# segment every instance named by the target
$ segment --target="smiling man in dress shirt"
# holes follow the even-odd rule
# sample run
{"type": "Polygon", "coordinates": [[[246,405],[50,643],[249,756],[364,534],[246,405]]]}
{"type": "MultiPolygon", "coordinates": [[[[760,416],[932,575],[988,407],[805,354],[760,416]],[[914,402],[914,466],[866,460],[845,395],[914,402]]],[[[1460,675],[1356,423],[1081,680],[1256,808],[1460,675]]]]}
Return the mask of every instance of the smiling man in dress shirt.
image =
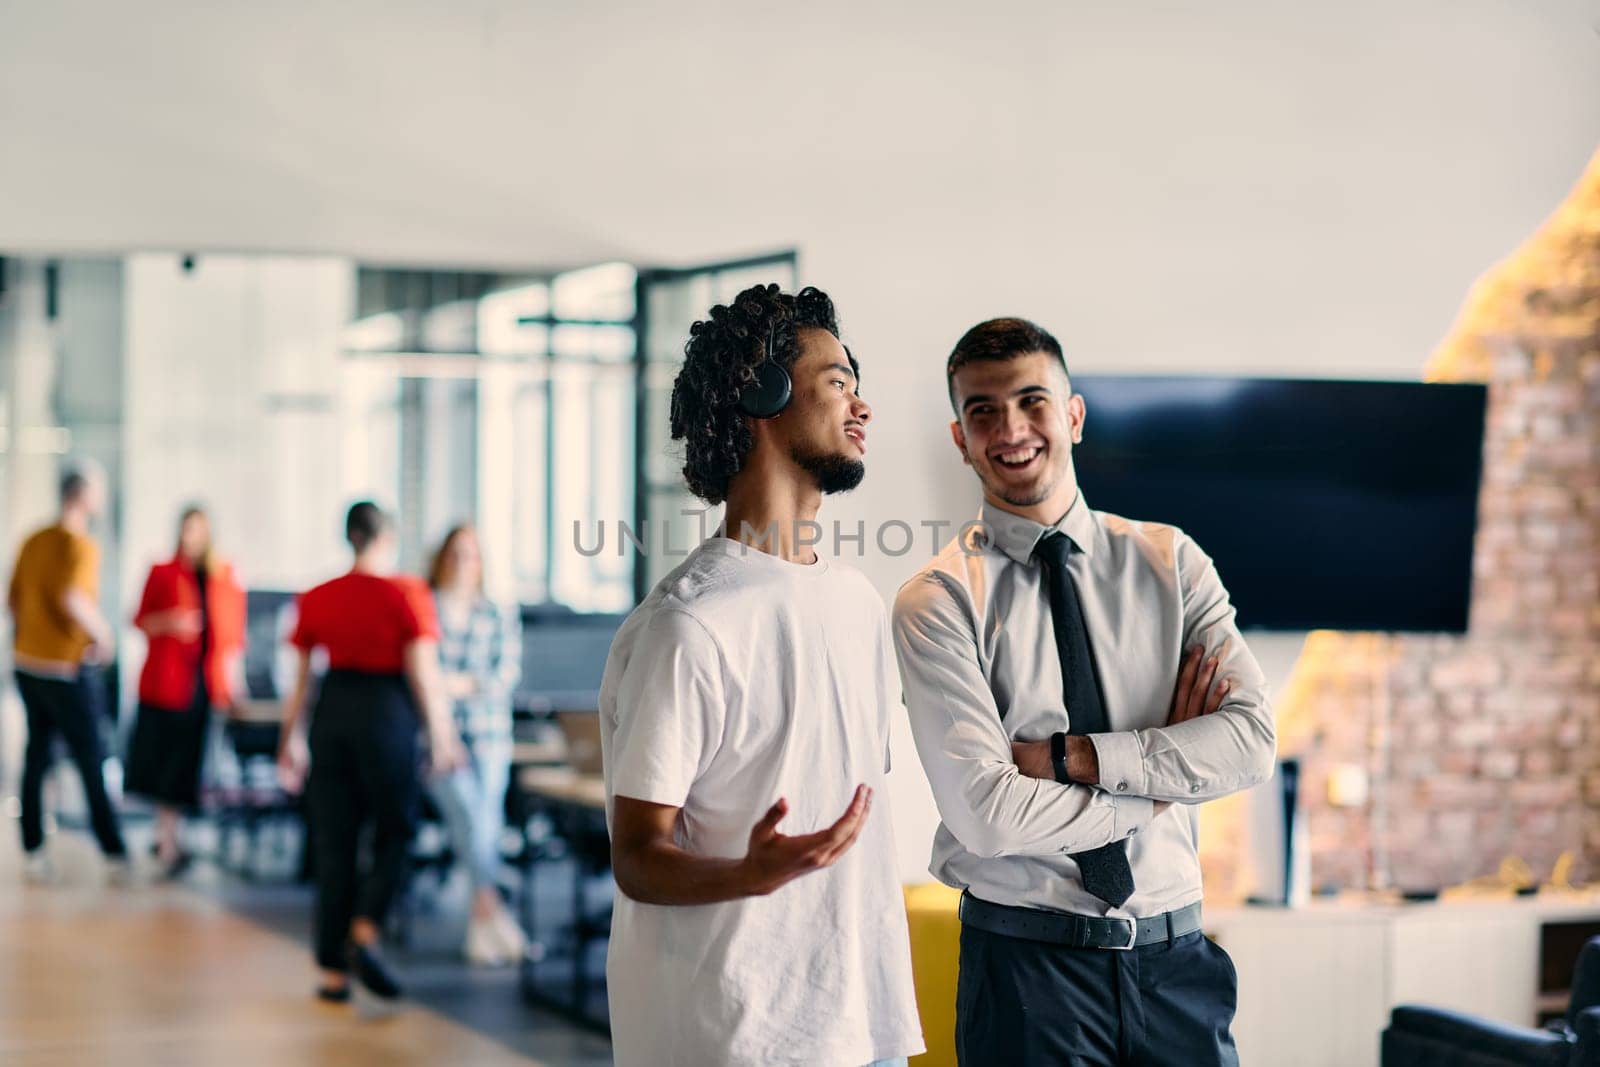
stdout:
{"type": "Polygon", "coordinates": [[[1093,511],[1078,490],[1071,455],[1088,415],[1054,336],[1024,319],[995,319],[968,330],[947,361],[954,443],[984,490],[980,518],[900,590],[894,609],[894,633],[914,738],[941,813],[930,870],[944,883],[964,889],[956,1044],[961,1063],[1232,1064],[1236,975],[1226,954],[1200,933],[1201,874],[1196,849],[1198,803],[1253,786],[1272,774],[1276,743],[1262,673],[1236,628],[1230,600],[1209,558],[1180,529],[1093,511]]]}

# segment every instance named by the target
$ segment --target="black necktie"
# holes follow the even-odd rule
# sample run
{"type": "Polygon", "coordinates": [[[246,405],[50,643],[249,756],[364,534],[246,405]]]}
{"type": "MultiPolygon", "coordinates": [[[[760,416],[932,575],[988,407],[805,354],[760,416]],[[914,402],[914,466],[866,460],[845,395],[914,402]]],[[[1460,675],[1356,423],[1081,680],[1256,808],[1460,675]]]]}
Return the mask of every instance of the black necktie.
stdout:
{"type": "MultiPolygon", "coordinates": [[[[1052,531],[1039,541],[1034,554],[1044,567],[1051,610],[1052,623],[1061,666],[1063,693],[1069,720],[1068,733],[1076,736],[1109,731],[1104,702],[1079,598],[1066,564],[1073,545],[1061,531],[1052,531]]],[[[1134,883],[1126,852],[1126,840],[1119,840],[1089,851],[1071,855],[1078,865],[1085,890],[1113,906],[1122,906],[1133,893],[1134,883]]]]}

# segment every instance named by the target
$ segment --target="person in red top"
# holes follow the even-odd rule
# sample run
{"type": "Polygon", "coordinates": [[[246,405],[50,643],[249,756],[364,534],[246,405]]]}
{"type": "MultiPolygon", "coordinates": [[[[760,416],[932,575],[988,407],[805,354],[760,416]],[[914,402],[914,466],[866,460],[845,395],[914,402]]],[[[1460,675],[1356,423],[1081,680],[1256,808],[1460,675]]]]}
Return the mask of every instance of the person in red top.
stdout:
{"type": "Polygon", "coordinates": [[[180,848],[180,813],[197,807],[200,775],[211,710],[232,708],[232,674],[244,641],[245,598],[229,564],[215,555],[208,516],[200,507],[189,507],[182,514],[175,558],[151,568],[134,623],[148,638],[147,654],[140,678],[138,715],[129,748],[126,791],[149,798],[157,807],[156,854],[168,878],[175,878],[188,866],[189,856],[180,848]]]}
{"type": "Polygon", "coordinates": [[[348,1001],[350,973],[367,990],[388,1001],[402,993],[378,952],[379,929],[400,882],[420,792],[419,714],[428,730],[433,773],[445,773],[460,765],[460,747],[439,678],[436,646],[438,631],[430,594],[422,581],[387,575],[393,539],[388,518],[375,504],[361,501],[347,515],[346,536],[355,554],[352,570],[301,595],[293,643],[299,654],[297,678],[284,713],[278,762],[285,784],[297,791],[309,766],[307,813],[317,894],[315,921],[316,960],[323,973],[317,996],[333,1002],[348,1001]],[[328,659],[306,739],[300,727],[312,681],[312,652],[321,649],[328,659]],[[364,871],[358,864],[362,831],[371,825],[369,858],[364,871]]]}

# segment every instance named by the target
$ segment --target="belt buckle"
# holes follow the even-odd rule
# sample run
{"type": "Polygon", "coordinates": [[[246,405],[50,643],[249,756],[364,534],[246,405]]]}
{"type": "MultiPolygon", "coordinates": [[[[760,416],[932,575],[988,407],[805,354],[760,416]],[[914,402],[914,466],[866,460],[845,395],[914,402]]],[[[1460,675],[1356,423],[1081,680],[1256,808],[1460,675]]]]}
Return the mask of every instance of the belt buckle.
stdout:
{"type": "Polygon", "coordinates": [[[1137,937],[1137,922],[1131,918],[1114,918],[1107,915],[1106,919],[1119,922],[1126,923],[1128,930],[1128,937],[1125,944],[1107,946],[1110,950],[1119,951],[1129,951],[1134,948],[1137,937]]]}

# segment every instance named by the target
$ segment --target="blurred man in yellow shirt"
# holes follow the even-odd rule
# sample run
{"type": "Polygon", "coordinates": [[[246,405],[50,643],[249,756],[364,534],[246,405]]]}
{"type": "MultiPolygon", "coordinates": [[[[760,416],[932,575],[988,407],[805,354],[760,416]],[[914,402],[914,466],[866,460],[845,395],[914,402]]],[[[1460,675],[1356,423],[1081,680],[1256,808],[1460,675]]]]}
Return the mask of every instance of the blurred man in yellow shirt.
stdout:
{"type": "Polygon", "coordinates": [[[41,787],[52,760],[54,739],[59,735],[65,742],[82,779],[94,833],[109,862],[112,881],[128,881],[131,872],[117,817],[108,797],[102,773],[103,752],[98,731],[101,685],[97,666],[110,658],[114,634],[97,604],[99,580],[99,548],[89,533],[92,521],[103,511],[106,493],[104,474],[95,465],[83,464],[69,470],[61,480],[58,521],[30,535],[20,548],[9,586],[8,605],[14,620],[13,660],[18,689],[27,714],[28,736],[21,787],[21,829],[26,875],[32,881],[50,881],[54,871],[45,850],[41,787]]]}

